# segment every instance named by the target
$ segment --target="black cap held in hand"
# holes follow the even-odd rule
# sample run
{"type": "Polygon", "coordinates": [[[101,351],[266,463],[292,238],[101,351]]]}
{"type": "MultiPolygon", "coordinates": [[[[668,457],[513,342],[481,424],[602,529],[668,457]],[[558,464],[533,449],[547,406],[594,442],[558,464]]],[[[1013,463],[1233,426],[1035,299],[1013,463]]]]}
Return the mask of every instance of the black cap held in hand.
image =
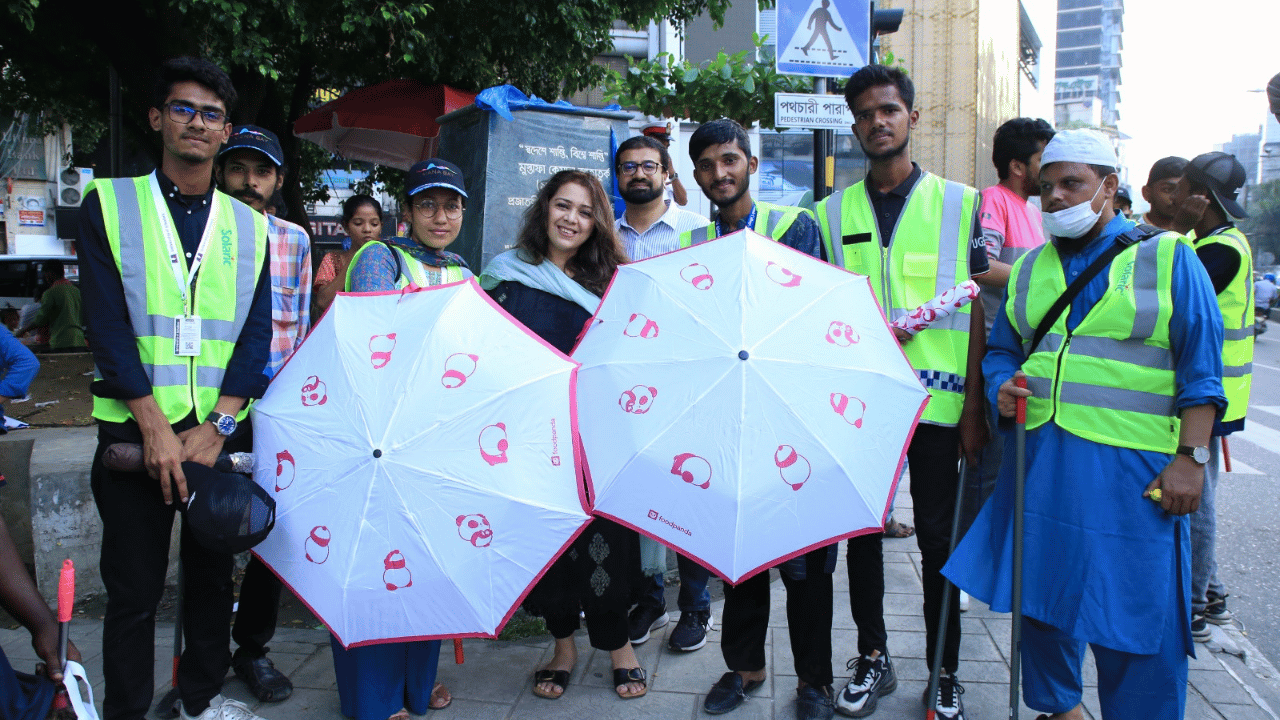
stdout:
{"type": "Polygon", "coordinates": [[[233,554],[250,549],[266,538],[275,523],[275,503],[273,498],[250,478],[242,474],[222,472],[197,463],[188,461],[181,464],[189,494],[184,518],[196,540],[208,550],[233,554]]]}

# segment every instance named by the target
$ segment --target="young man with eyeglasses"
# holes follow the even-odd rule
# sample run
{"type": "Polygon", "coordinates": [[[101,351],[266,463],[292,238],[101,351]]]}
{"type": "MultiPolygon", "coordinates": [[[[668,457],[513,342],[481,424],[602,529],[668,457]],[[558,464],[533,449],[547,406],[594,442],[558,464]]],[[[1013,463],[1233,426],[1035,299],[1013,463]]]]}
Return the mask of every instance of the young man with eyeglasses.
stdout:
{"type": "MultiPolygon", "coordinates": [[[[633,260],[641,260],[679,249],[679,234],[705,227],[710,224],[708,219],[679,207],[666,196],[665,188],[672,173],[672,161],[664,143],[647,134],[626,139],[618,148],[615,168],[626,209],[616,220],[615,227],[629,257],[633,260]]],[[[673,650],[692,651],[704,647],[712,622],[707,584],[711,573],[682,555],[678,559],[680,586],[678,600],[681,616],[667,643],[673,650]]],[[[663,572],[658,572],[649,576],[642,595],[628,617],[630,640],[633,645],[644,644],[652,632],[668,624],[669,616],[666,610],[663,572]]]]}
{"type": "MultiPolygon", "coordinates": [[[[149,121],[164,145],[159,169],[145,177],[96,180],[84,199],[78,242],[86,329],[98,373],[91,390],[100,439],[91,470],[91,485],[102,522],[101,573],[108,594],[103,634],[104,719],[141,720],[148,711],[154,690],[155,615],[167,575],[170,537],[176,504],[189,500],[183,462],[212,466],[220,452],[250,451],[252,435],[247,416],[247,399],[261,397],[268,382],[264,374],[272,332],[266,220],[262,214],[212,187],[214,158],[230,131],[227,115],[237,99],[228,75],[205,59],[177,58],[162,64],[149,121]],[[101,458],[108,445],[120,442],[143,444],[145,472],[122,472],[105,469],[101,458]]],[[[185,597],[182,613],[186,648],[177,667],[183,720],[257,720],[245,704],[222,698],[221,689],[230,664],[230,625],[233,597],[233,556],[202,547],[183,522],[180,550],[185,597]]]]}

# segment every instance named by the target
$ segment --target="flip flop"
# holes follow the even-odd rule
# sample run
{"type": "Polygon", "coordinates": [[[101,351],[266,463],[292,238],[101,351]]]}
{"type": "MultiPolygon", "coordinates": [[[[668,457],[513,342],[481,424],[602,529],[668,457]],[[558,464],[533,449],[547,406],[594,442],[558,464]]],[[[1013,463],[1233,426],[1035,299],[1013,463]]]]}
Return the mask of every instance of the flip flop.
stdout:
{"type": "Polygon", "coordinates": [[[613,683],[615,687],[615,691],[621,699],[626,700],[634,699],[645,696],[648,690],[646,681],[647,677],[643,668],[637,667],[632,668],[617,668],[613,670],[613,683]],[[643,689],[639,692],[634,694],[625,694],[616,689],[620,686],[624,686],[632,683],[636,683],[641,684],[643,689]]]}
{"type": "Polygon", "coordinates": [[[569,683],[570,671],[544,669],[534,672],[533,695],[547,699],[559,699],[564,693],[569,683]],[[560,688],[558,693],[551,693],[541,690],[538,685],[548,683],[560,688]]]}
{"type": "Polygon", "coordinates": [[[441,683],[437,682],[433,687],[429,700],[429,709],[434,710],[439,710],[444,709],[450,706],[453,699],[447,688],[441,683]],[[443,700],[443,704],[437,704],[439,700],[443,700]]]}
{"type": "Polygon", "coordinates": [[[884,536],[888,538],[899,539],[903,539],[911,537],[916,533],[914,527],[891,519],[884,529],[884,536]]]}

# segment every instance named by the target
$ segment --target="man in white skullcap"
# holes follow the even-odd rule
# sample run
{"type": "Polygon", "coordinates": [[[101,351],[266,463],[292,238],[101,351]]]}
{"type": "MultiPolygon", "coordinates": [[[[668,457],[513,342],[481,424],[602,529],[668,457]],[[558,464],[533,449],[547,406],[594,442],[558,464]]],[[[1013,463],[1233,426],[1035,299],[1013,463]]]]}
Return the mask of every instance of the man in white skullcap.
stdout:
{"type": "MultiPolygon", "coordinates": [[[[1184,236],[1135,223],[1113,212],[1117,161],[1109,139],[1093,130],[1073,130],[1057,134],[1043,150],[1040,184],[1044,223],[1053,240],[1021,257],[1012,268],[1006,298],[995,320],[983,366],[989,400],[1004,418],[1014,417],[1016,397],[1027,397],[1022,650],[1024,702],[1050,720],[1083,719],[1081,666],[1086,643],[1092,648],[1098,670],[1098,690],[1103,718],[1183,718],[1190,639],[1190,559],[1188,514],[1198,507],[1213,420],[1226,405],[1221,379],[1222,324],[1212,285],[1184,236]],[[1015,386],[1014,376],[1027,378],[1027,391],[1015,386]],[[1075,290],[1067,304],[1058,301],[1075,290]]],[[[1001,612],[1011,610],[1014,461],[1007,457],[995,492],[943,570],[957,585],[1001,612]]]]}

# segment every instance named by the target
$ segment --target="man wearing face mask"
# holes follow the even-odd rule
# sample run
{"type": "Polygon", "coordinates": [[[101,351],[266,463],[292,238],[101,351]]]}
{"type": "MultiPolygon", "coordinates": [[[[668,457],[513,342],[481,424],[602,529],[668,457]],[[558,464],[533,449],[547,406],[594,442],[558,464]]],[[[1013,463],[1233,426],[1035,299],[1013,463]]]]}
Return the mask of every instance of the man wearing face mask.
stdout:
{"type": "MultiPolygon", "coordinates": [[[[1192,651],[1189,623],[1190,542],[1187,515],[1198,507],[1213,420],[1226,403],[1222,385],[1222,322],[1212,287],[1186,238],[1114,215],[1117,160],[1108,138],[1093,130],[1072,130],[1057,134],[1044,150],[1040,178],[1043,220],[1053,240],[1022,257],[1012,268],[1008,294],[995,321],[983,367],[990,399],[1004,418],[1014,417],[1016,397],[1027,397],[1026,486],[1022,612],[1022,689],[1025,703],[1052,720],[1083,719],[1081,670],[1086,642],[1096,661],[1102,716],[1118,718],[1183,718],[1189,655],[1192,651]],[[1014,376],[1026,376],[1028,389],[1016,388],[1014,376]]],[[[943,572],[960,586],[998,611],[1010,610],[1014,463],[1006,462],[996,489],[943,572]]]]}

